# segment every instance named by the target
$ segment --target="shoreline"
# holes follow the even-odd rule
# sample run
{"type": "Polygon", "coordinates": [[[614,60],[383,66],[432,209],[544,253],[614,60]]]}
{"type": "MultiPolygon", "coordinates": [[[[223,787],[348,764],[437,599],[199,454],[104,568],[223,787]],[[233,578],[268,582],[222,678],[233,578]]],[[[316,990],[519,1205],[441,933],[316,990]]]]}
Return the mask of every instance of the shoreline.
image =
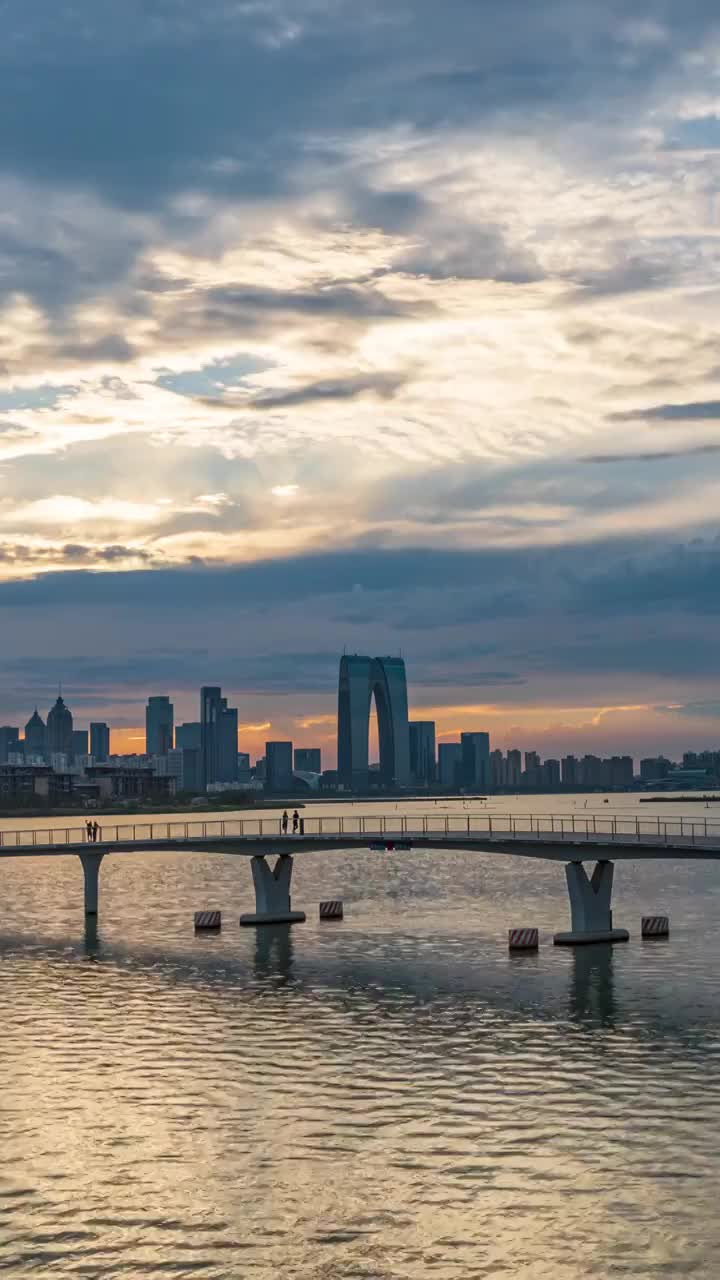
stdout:
{"type": "Polygon", "coordinates": [[[657,795],[644,797],[640,797],[639,803],[720,803],[720,790],[710,794],[704,794],[695,793],[684,795],[657,795]]]}
{"type": "Polygon", "coordinates": [[[157,815],[186,820],[194,816],[199,820],[221,820],[223,815],[230,813],[259,814],[285,808],[308,810],[316,806],[339,805],[378,805],[390,808],[402,803],[426,802],[429,806],[450,802],[462,802],[478,804],[500,800],[523,800],[535,796],[552,802],[556,797],[581,794],[599,800],[606,795],[631,797],[640,804],[720,804],[720,791],[684,794],[640,794],[635,789],[624,792],[539,793],[529,792],[482,794],[402,794],[370,795],[339,793],[305,795],[302,799],[282,796],[250,801],[235,800],[220,804],[212,799],[202,805],[183,804],[175,807],[162,804],[147,806],[110,805],[92,808],[34,806],[25,808],[0,808],[0,821],[11,820],[20,822],[41,819],[87,821],[96,816],[118,819],[146,819],[151,822],[157,815]]]}

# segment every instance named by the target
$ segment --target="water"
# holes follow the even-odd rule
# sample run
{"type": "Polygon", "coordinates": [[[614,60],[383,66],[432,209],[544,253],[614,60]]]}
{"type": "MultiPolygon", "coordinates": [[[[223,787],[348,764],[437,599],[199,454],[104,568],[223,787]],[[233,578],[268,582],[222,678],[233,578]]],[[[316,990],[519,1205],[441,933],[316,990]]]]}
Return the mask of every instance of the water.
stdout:
{"type": "MultiPolygon", "coordinates": [[[[717,1276],[720,1094],[720,865],[687,861],[616,865],[615,921],[632,929],[629,945],[568,951],[552,948],[550,934],[569,922],[562,866],[501,857],[422,852],[395,856],[357,853],[302,855],[295,862],[293,902],[308,911],[308,924],[289,929],[240,931],[236,917],[254,904],[246,861],[217,855],[121,855],[104,860],[98,933],[84,933],[81,872],[76,858],[3,861],[0,953],[0,1269],[6,1277],[294,1277],[312,1280],[458,1278],[713,1277],[717,1276]],[[539,955],[508,956],[507,927],[535,923],[542,929],[539,955]],[[672,916],[669,942],[642,943],[638,917],[657,910],[672,916]],[[222,935],[194,937],[192,912],[207,905],[223,908],[222,935]],[[334,896],[345,899],[345,922],[319,925],[316,902],[334,896]]],[[[494,811],[582,809],[584,798],[492,801],[494,811]]],[[[637,812],[635,797],[618,797],[601,811],[637,812]]],[[[687,804],[690,817],[720,812],[687,804]]]]}

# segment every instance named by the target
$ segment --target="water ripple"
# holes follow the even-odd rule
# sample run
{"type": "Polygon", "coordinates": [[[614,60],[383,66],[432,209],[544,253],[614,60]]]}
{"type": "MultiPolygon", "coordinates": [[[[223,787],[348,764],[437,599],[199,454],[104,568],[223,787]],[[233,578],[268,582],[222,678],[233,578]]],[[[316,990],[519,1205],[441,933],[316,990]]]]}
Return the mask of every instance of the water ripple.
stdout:
{"type": "MultiPolygon", "coordinates": [[[[566,921],[561,868],[539,865],[520,883],[512,864],[497,857],[470,868],[456,855],[407,863],[388,901],[378,858],[358,854],[333,864],[333,891],[353,904],[344,927],[250,934],[237,928],[237,915],[250,904],[247,870],[232,859],[108,859],[98,936],[84,937],[78,926],[77,868],[58,862],[43,893],[42,864],[14,863],[4,882],[5,917],[13,927],[0,938],[1,1107],[0,1112],[0,1269],[7,1278],[179,1276],[389,1280],[469,1280],[583,1280],[587,1277],[715,1277],[720,1240],[715,1204],[720,1166],[720,1023],[716,987],[720,950],[712,908],[713,867],[645,866],[617,882],[619,914],[637,919],[650,901],[672,902],[673,934],[663,947],[594,948],[574,955],[544,946],[537,957],[509,958],[505,946],[508,913],[543,923],[543,938],[566,921]],[[229,924],[212,940],[194,938],[191,912],[208,897],[222,907],[229,924]],[[450,896],[467,895],[462,913],[450,896]]],[[[297,863],[295,899],[307,908],[327,894],[327,861],[311,857],[297,863]]]]}

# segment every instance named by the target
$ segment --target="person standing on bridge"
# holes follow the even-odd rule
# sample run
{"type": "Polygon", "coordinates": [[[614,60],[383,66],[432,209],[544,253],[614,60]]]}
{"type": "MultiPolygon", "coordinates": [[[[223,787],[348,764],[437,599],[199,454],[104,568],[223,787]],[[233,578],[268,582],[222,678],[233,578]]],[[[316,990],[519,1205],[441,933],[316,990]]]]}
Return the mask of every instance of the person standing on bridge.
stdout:
{"type": "Polygon", "coordinates": [[[93,837],[93,825],[91,821],[87,819],[86,826],[86,833],[87,841],[92,843],[93,837]]]}
{"type": "Polygon", "coordinates": [[[100,831],[99,825],[96,819],[93,824],[93,841],[95,844],[98,840],[98,836],[100,831]]]}
{"type": "Polygon", "coordinates": [[[299,815],[296,809],[293,813],[292,822],[292,828],[293,834],[297,834],[298,829],[299,825],[299,815]]]}
{"type": "Polygon", "coordinates": [[[283,835],[286,835],[288,830],[288,824],[289,820],[287,811],[285,810],[282,816],[281,824],[282,830],[283,835]]]}

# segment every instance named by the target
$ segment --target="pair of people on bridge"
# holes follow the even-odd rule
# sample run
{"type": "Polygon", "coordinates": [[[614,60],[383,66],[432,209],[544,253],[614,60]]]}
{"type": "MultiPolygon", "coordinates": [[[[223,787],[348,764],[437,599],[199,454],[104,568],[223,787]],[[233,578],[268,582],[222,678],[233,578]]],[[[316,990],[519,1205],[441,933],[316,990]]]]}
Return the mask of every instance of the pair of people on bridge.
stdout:
{"type": "MultiPolygon", "coordinates": [[[[297,834],[299,827],[300,819],[297,810],[293,811],[292,824],[292,830],[293,834],[297,834]]],[[[281,822],[283,834],[287,834],[288,830],[289,820],[287,811],[284,811],[281,822]]]]}
{"type": "Polygon", "coordinates": [[[97,842],[100,829],[98,822],[89,820],[86,823],[86,827],[87,841],[90,843],[95,843],[97,842]]]}

